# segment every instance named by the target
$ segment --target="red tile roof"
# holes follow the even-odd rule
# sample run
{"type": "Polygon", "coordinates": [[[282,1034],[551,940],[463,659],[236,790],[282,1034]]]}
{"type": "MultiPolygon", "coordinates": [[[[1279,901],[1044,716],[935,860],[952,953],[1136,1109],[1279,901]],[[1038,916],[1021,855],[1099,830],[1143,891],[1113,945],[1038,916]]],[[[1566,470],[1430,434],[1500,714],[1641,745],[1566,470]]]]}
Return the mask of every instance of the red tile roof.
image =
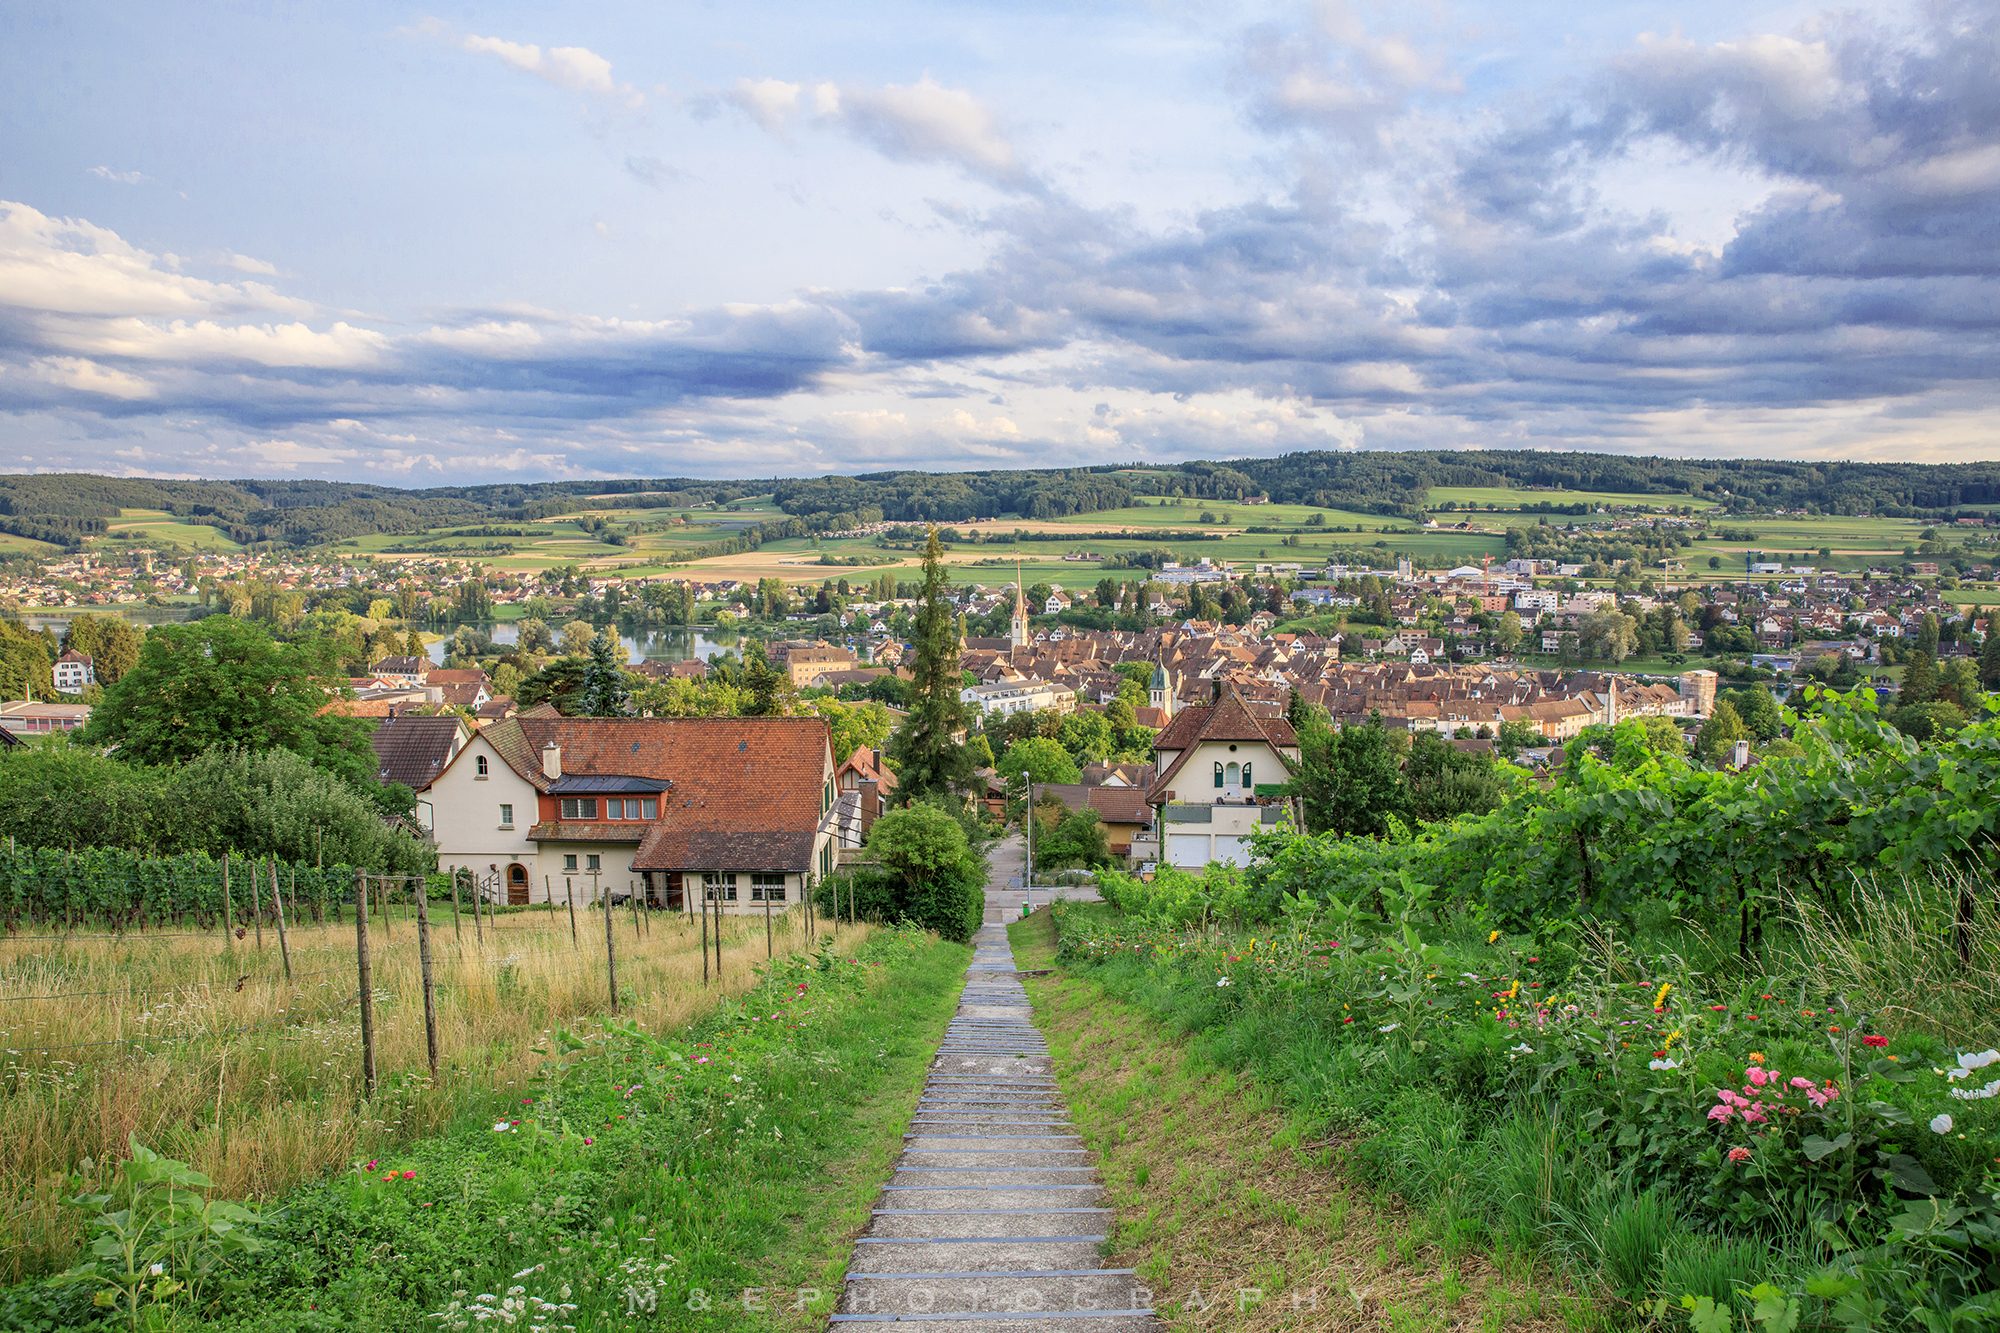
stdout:
{"type": "Polygon", "coordinates": [[[542,767],[543,748],[552,742],[559,747],[562,775],[633,776],[667,781],[658,821],[648,826],[623,825],[624,841],[645,832],[632,866],[638,870],[809,871],[822,814],[822,793],[832,770],[829,727],[820,718],[568,718],[546,715],[538,708],[490,725],[481,731],[508,765],[542,792],[552,786],[542,767]]]}

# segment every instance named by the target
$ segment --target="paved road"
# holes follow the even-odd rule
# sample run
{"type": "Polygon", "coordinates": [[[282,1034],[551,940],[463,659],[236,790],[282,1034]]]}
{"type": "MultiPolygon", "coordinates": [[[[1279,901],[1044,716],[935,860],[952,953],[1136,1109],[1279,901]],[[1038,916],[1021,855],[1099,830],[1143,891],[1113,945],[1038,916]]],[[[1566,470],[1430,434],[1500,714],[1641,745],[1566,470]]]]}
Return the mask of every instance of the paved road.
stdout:
{"type": "Polygon", "coordinates": [[[895,1172],[854,1251],[834,1325],[892,1323],[913,1333],[1160,1333],[1148,1293],[1131,1270],[1099,1268],[1097,1249],[1114,1220],[1095,1177],[1094,1158],[1074,1132],[1043,1038],[1030,1023],[1030,1009],[1004,929],[997,922],[979,930],[960,1006],[934,1059],[895,1172]]]}
{"type": "MultiPolygon", "coordinates": [[[[1017,831],[1011,831],[990,850],[989,859],[991,867],[986,895],[985,921],[989,923],[1014,921],[1020,917],[1022,904],[1031,895],[1024,887],[1023,873],[1026,862],[1024,837],[1017,831]]],[[[1047,904],[1053,896],[1059,895],[1074,901],[1099,901],[1097,889],[1091,884],[1066,884],[1054,888],[1044,885],[1032,885],[1032,901],[1037,906],[1047,904]]]]}

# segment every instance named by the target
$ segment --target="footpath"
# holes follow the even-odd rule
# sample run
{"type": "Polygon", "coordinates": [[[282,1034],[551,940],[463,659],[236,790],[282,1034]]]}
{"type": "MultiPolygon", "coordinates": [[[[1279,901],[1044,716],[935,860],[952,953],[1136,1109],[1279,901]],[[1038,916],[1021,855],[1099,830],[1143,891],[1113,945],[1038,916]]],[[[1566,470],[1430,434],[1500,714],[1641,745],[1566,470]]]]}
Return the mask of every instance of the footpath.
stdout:
{"type": "Polygon", "coordinates": [[[977,933],[962,1000],[930,1068],[897,1168],[854,1251],[833,1326],[892,1322],[915,1333],[1054,1333],[1159,1333],[1149,1295],[1130,1270],[1098,1267],[1098,1249],[1114,1216],[1095,1178],[1095,1159],[1075,1133],[1043,1039],[1030,1022],[1030,1007],[1003,924],[987,924],[977,933]]]}

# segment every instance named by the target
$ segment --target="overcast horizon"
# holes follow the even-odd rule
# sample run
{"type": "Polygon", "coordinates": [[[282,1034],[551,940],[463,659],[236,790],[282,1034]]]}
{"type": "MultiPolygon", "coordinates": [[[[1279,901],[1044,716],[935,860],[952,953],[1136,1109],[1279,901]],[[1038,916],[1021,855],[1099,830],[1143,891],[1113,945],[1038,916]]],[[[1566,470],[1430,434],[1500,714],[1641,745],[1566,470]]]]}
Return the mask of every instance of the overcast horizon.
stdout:
{"type": "Polygon", "coordinates": [[[863,7],[290,6],[255,15],[200,6],[16,5],[0,22],[0,470],[215,477],[325,477],[414,487],[595,477],[751,477],[1256,457],[1313,448],[1538,448],[1678,456],[1941,462],[2000,457],[1992,442],[2000,233],[2000,4],[1514,3],[1002,6],[891,3],[863,7]]]}

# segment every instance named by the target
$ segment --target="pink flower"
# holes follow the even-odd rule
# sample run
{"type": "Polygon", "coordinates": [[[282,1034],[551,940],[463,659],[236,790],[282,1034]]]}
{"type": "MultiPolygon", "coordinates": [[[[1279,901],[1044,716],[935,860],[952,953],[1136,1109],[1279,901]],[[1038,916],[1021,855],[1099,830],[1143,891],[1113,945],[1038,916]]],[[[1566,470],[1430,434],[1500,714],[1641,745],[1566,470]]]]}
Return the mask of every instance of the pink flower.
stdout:
{"type": "Polygon", "coordinates": [[[413,1170],[407,1170],[401,1174],[404,1179],[415,1179],[417,1173],[413,1170]]]}
{"type": "Polygon", "coordinates": [[[1758,1066],[1753,1065],[1746,1068],[1745,1077],[1749,1083],[1760,1087],[1772,1081],[1777,1075],[1758,1066]]]}
{"type": "Polygon", "coordinates": [[[1712,1120],[1725,1123],[1732,1119],[1737,1113],[1734,1107],[1724,1104],[1712,1108],[1708,1114],[1708,1118],[1712,1120]]]}
{"type": "Polygon", "coordinates": [[[1803,1077],[1796,1076],[1789,1081],[1789,1087],[1809,1091],[1814,1090],[1816,1085],[1810,1080],[1803,1077]]]}
{"type": "Polygon", "coordinates": [[[1862,1039],[1865,1046],[1876,1048],[1882,1048],[1889,1046],[1889,1040],[1886,1036],[1874,1035],[1866,1035],[1862,1039]]]}
{"type": "Polygon", "coordinates": [[[1769,1117],[1763,1112],[1763,1105],[1760,1101],[1742,1113],[1746,1123],[1768,1123],[1769,1117]]]}
{"type": "Polygon", "coordinates": [[[1729,1160],[1738,1163],[1749,1160],[1752,1156],[1751,1150],[1741,1146],[1730,1149],[1728,1156],[1729,1160]]]}

